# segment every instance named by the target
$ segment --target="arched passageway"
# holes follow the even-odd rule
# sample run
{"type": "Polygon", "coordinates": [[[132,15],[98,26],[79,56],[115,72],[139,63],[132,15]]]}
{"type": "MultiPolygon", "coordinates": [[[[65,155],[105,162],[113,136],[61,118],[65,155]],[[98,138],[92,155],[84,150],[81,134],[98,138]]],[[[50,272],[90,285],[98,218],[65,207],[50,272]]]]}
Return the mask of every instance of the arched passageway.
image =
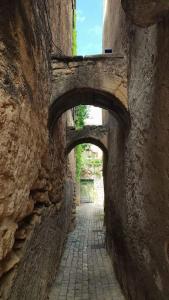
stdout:
{"type": "MultiPolygon", "coordinates": [[[[81,132],[83,133],[85,130],[85,128],[81,130],[77,130],[78,134],[73,136],[74,137],[70,136],[68,140],[65,152],[66,156],[68,156],[71,151],[77,146],[83,144],[92,144],[96,146],[102,150],[103,156],[102,160],[103,162],[103,176],[104,186],[105,184],[106,178],[106,174],[108,158],[107,138],[107,133],[106,136],[106,140],[105,138],[101,139],[99,135],[96,137],[92,136],[92,131],[90,135],[90,129],[88,130],[89,131],[87,135],[83,137],[80,133],[81,132]]],[[[98,126],[95,126],[96,130],[98,126]]],[[[100,127],[102,127],[101,125],[100,127]]],[[[90,125],[89,127],[90,128],[90,125]]]]}
{"type": "Polygon", "coordinates": [[[101,90],[89,88],[75,88],[65,93],[58,98],[54,100],[50,107],[49,111],[49,115],[48,122],[49,130],[52,131],[54,127],[56,122],[59,118],[64,112],[77,106],[81,104],[82,105],[91,105],[99,107],[106,110],[109,110],[114,116],[117,119],[127,128],[129,127],[130,123],[130,119],[128,110],[122,102],[112,94],[108,92],[101,90]]]}
{"type": "MultiPolygon", "coordinates": [[[[90,137],[88,138],[82,138],[78,139],[75,141],[70,142],[67,146],[65,153],[66,157],[68,157],[72,150],[73,150],[79,145],[89,145],[89,149],[91,150],[90,148],[91,144],[93,146],[97,146],[94,148],[98,148],[101,150],[102,154],[101,160],[102,162],[102,170],[100,173],[102,174],[100,174],[103,179],[103,183],[105,183],[106,171],[108,159],[108,152],[106,146],[100,141],[92,137],[90,139],[90,137]]],[[[105,191],[105,185],[104,187],[104,193],[105,191]]],[[[88,166],[84,167],[87,168],[87,167],[88,166]]]]}
{"type": "Polygon", "coordinates": [[[105,144],[100,140],[96,138],[92,137],[82,137],[84,138],[80,138],[70,141],[67,145],[65,153],[67,157],[73,149],[79,145],[84,144],[91,144],[96,146],[101,149],[103,154],[102,157],[102,165],[103,167],[102,172],[103,170],[102,174],[104,186],[104,196],[105,194],[105,190],[106,178],[106,174],[108,158],[108,150],[105,144]]]}
{"type": "Polygon", "coordinates": [[[119,99],[122,104],[127,107],[128,103],[127,90],[127,64],[126,60],[123,56],[119,55],[104,55],[89,56],[85,57],[78,56],[72,57],[65,57],[59,58],[52,55],[52,92],[51,105],[55,99],[59,99],[62,95],[74,89],[88,88],[89,89],[106,91],[112,95],[119,99]]]}
{"type": "Polygon", "coordinates": [[[103,152],[106,157],[108,157],[108,151],[105,145],[98,139],[91,137],[84,138],[86,137],[82,138],[81,138],[74,140],[76,141],[73,141],[68,144],[67,145],[65,154],[68,155],[71,151],[72,149],[81,144],[92,144],[100,148],[103,152]]]}
{"type": "MultiPolygon", "coordinates": [[[[104,217],[104,208],[101,190],[98,187],[97,194],[97,199],[93,202],[87,202],[82,200],[81,205],[77,207],[76,227],[74,231],[69,235],[55,281],[49,295],[49,300],[60,299],[61,295],[65,299],[69,299],[69,297],[73,299],[112,299],[112,297],[116,297],[120,300],[124,300],[121,290],[117,281],[113,267],[109,256],[106,250],[105,242],[104,217]]],[[[96,139],[92,138],[85,139],[80,139],[73,143],[70,143],[66,154],[67,155],[77,146],[84,143],[89,143],[98,146],[102,151],[104,155],[107,155],[107,148],[100,142],[96,139]]],[[[87,186],[88,191],[87,195],[90,191],[90,187],[87,186]]]]}
{"type": "MultiPolygon", "coordinates": [[[[125,137],[130,127],[130,115],[128,110],[124,103],[113,94],[107,91],[103,90],[86,87],[77,87],[66,92],[51,101],[51,105],[49,109],[48,124],[49,131],[51,139],[55,140],[55,136],[57,133],[54,126],[58,124],[59,119],[63,114],[63,113],[79,105],[91,105],[99,107],[108,111],[112,115],[114,120],[115,120],[114,125],[117,129],[118,126],[118,132],[121,132],[120,143],[116,140],[115,143],[117,147],[122,144],[124,144],[125,137]]],[[[80,138],[66,145],[65,146],[65,157],[76,146],[83,143],[90,143],[94,144],[100,148],[104,152],[103,159],[103,172],[105,192],[105,211],[106,213],[107,201],[107,171],[109,156],[108,154],[109,150],[108,146],[103,143],[97,137],[90,136],[86,137],[80,138]]],[[[123,157],[123,153],[122,149],[116,150],[116,152],[120,152],[123,157]]],[[[55,148],[55,143],[52,147],[55,148]]]]}
{"type": "MultiPolygon", "coordinates": [[[[79,254],[79,246],[81,249],[81,256],[84,257],[88,256],[87,267],[89,270],[91,266],[95,269],[95,272],[91,274],[87,272],[86,276],[88,281],[93,284],[89,284],[88,297],[92,297],[90,289],[94,283],[98,293],[101,294],[102,290],[97,283],[98,278],[100,275],[100,281],[104,281],[101,270],[102,269],[109,274],[107,280],[108,286],[110,282],[110,286],[109,295],[113,293],[118,294],[118,299],[124,300],[115,277],[114,271],[110,262],[108,256],[104,242],[105,238],[105,233],[103,227],[105,223],[107,227],[106,218],[108,207],[107,202],[110,200],[107,196],[107,173],[109,161],[108,147],[100,141],[98,137],[88,136],[73,141],[65,146],[65,159],[72,149],[76,146],[83,143],[91,143],[99,147],[103,152],[103,166],[104,198],[104,206],[102,205],[101,210],[96,206],[83,211],[83,207],[76,216],[77,220],[75,231],[69,236],[66,251],[66,256],[77,257],[77,251],[79,254]],[[99,249],[102,249],[104,253],[104,258],[101,262],[98,268],[95,258],[99,249]],[[72,237],[74,241],[79,241],[79,243],[75,243],[73,247],[71,247],[72,237]],[[114,282],[115,288],[111,289],[112,282],[114,282]],[[83,236],[83,238],[78,238],[79,236],[83,236]],[[83,243],[85,239],[86,244],[83,243]],[[97,234],[98,231],[101,234],[97,234]],[[96,272],[98,276],[95,276],[96,272]],[[91,239],[92,235],[93,242],[91,239]]],[[[63,75],[63,85],[65,85],[65,91],[62,85],[62,93],[59,91],[57,95],[53,90],[53,97],[51,100],[51,105],[49,109],[48,126],[51,140],[54,141],[57,134],[58,122],[63,113],[80,105],[92,105],[106,110],[113,116],[114,122],[114,126],[121,132],[124,137],[130,126],[130,117],[127,106],[121,98],[117,98],[117,94],[115,90],[118,89],[117,81],[112,89],[102,89],[103,85],[98,86],[98,82],[92,86],[89,79],[83,86],[79,86],[77,79],[68,87],[63,75]]],[[[59,279],[61,275],[67,267],[68,276],[75,270],[74,281],[72,285],[72,292],[76,290],[76,285],[79,281],[79,277],[84,275],[83,266],[80,266],[80,275],[75,268],[72,271],[72,266],[65,266],[61,261],[60,270],[54,286],[54,295],[52,290],[49,299],[52,300],[56,292],[60,293],[60,287],[59,279]]],[[[84,283],[82,279],[81,281],[82,289],[84,283]]],[[[55,150],[55,141],[52,146],[55,150]]],[[[77,265],[76,260],[73,264],[77,265]]],[[[57,84],[55,80],[53,84],[57,84]]],[[[61,280],[62,283],[63,278],[61,280]]],[[[106,290],[104,292],[105,295],[106,290]]]]}

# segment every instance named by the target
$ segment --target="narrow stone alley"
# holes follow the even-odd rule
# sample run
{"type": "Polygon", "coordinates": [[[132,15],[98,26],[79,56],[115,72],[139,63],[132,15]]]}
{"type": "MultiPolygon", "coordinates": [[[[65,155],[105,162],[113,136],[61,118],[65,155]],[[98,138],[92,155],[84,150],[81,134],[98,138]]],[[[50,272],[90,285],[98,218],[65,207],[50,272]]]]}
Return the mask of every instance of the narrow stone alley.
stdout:
{"type": "Polygon", "coordinates": [[[0,188],[0,300],[162,300],[169,300],[169,0],[6,0],[0,0],[0,188]],[[104,194],[105,202],[89,203],[93,199],[102,198],[101,187],[104,194]]]}
{"type": "Polygon", "coordinates": [[[122,294],[118,283],[115,276],[113,268],[105,247],[105,236],[103,222],[103,205],[100,201],[94,204],[90,203],[81,204],[77,210],[77,225],[74,231],[69,235],[62,258],[58,273],[48,299],[51,300],[94,300],[125,300],[122,294]]]}

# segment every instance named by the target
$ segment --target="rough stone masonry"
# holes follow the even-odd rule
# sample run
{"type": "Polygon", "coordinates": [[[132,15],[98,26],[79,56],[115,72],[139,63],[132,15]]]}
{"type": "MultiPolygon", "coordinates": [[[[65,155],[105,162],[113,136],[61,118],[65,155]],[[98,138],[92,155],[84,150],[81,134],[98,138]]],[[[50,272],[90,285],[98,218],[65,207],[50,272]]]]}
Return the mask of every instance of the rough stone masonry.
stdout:
{"type": "Polygon", "coordinates": [[[169,42],[169,28],[168,1],[122,1],[126,14],[125,14],[119,1],[105,1],[106,16],[104,27],[104,47],[110,47],[115,52],[120,50],[128,57],[128,102],[131,119],[131,126],[127,136],[123,135],[118,124],[109,116],[110,135],[108,148],[109,154],[108,169],[109,179],[107,195],[107,242],[109,250],[115,265],[118,277],[127,299],[136,299],[167,300],[169,296],[169,288],[168,284],[169,272],[168,258],[169,214],[168,200],[169,186],[168,132],[169,126],[168,118],[169,78],[169,56],[168,52],[169,42]]]}
{"type": "Polygon", "coordinates": [[[72,58],[72,33],[75,5],[74,0],[0,0],[0,120],[1,125],[0,148],[0,299],[21,300],[30,300],[46,299],[47,292],[57,270],[67,233],[72,224],[72,208],[74,211],[74,181],[73,156],[69,162],[65,154],[66,144],[66,128],[71,118],[68,110],[79,104],[93,104],[110,111],[104,115],[104,123],[108,128],[108,161],[107,168],[104,172],[105,190],[105,218],[107,247],[115,267],[118,278],[126,298],[134,300],[169,300],[169,208],[168,204],[169,186],[169,124],[168,120],[169,74],[169,6],[167,0],[152,1],[118,0],[105,0],[104,41],[103,48],[113,48],[113,57],[72,58]]]}
{"type": "Polygon", "coordinates": [[[0,108],[1,131],[0,142],[0,158],[1,162],[0,181],[0,281],[0,298],[5,299],[41,299],[45,296],[48,285],[54,275],[62,250],[63,245],[71,220],[72,203],[74,192],[71,178],[66,180],[64,147],[66,132],[66,115],[62,117],[56,127],[57,134],[53,140],[49,140],[48,125],[48,110],[50,102],[51,92],[51,54],[53,50],[53,42],[57,43],[57,46],[62,48],[61,39],[54,42],[54,32],[61,30],[66,44],[64,48],[65,54],[70,55],[71,51],[71,36],[73,13],[72,1],[21,1],[13,1],[7,0],[0,3],[1,18],[0,23],[0,91],[1,95],[0,108]],[[67,16],[66,23],[55,23],[55,19],[59,16],[62,20],[67,16]],[[60,145],[53,151],[54,144],[60,145]],[[48,260],[43,264],[48,252],[48,260]],[[52,14],[54,8],[56,14],[52,14]],[[32,287],[32,282],[34,286],[34,293],[32,287]]]}

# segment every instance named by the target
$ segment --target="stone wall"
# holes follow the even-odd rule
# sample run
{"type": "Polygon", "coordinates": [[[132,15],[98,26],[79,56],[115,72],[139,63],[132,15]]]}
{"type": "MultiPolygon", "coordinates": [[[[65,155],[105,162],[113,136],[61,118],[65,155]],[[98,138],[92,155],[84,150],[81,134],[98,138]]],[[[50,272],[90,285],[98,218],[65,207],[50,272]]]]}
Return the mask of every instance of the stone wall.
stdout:
{"type": "Polygon", "coordinates": [[[127,24],[125,14],[120,4],[120,0],[104,0],[104,18],[103,39],[103,54],[106,48],[107,49],[112,49],[113,54],[122,54],[122,55],[126,54],[126,53],[128,49],[128,37],[126,33],[127,33],[127,24]]]}
{"type": "Polygon", "coordinates": [[[92,143],[97,145],[101,147],[103,151],[105,151],[107,155],[107,144],[108,128],[105,126],[99,125],[101,126],[93,125],[87,125],[80,129],[75,129],[75,127],[68,127],[67,130],[67,141],[66,152],[68,153],[77,145],[81,143],[92,143]]]}
{"type": "MultiPolygon", "coordinates": [[[[141,276],[140,280],[144,286],[144,292],[142,298],[146,295],[147,299],[168,299],[169,295],[168,282],[169,271],[168,258],[168,243],[167,238],[169,233],[168,220],[169,211],[168,206],[169,181],[168,176],[169,167],[168,148],[168,131],[169,127],[168,116],[169,109],[168,105],[169,89],[169,80],[167,71],[169,63],[168,47],[169,45],[169,21],[166,17],[158,24],[147,29],[143,29],[136,27],[133,28],[133,36],[131,40],[130,64],[129,102],[132,120],[132,124],[128,142],[126,174],[127,178],[126,202],[128,215],[127,228],[127,242],[129,251],[132,258],[137,264],[136,270],[141,276]]],[[[137,283],[137,294],[141,290],[139,281],[137,283]]]]}
{"type": "MultiPolygon", "coordinates": [[[[49,0],[51,33],[52,33],[52,53],[57,56],[72,56],[72,35],[74,23],[74,16],[76,5],[76,0],[49,0]]],[[[52,176],[56,177],[52,180],[55,187],[53,194],[54,198],[58,197],[58,200],[62,198],[63,186],[62,178],[65,176],[72,179],[72,183],[74,186],[75,176],[75,160],[74,151],[67,157],[67,161],[65,161],[64,151],[66,143],[66,138],[65,140],[66,132],[66,127],[73,124],[72,112],[71,111],[67,111],[61,115],[56,125],[54,139],[51,144],[51,152],[54,153],[56,166],[53,160],[52,168],[57,169],[57,173],[52,171],[52,176]]],[[[56,89],[60,89],[60,84],[57,84],[56,89]]]]}
{"type": "MultiPolygon", "coordinates": [[[[169,274],[168,255],[169,244],[168,243],[169,227],[168,220],[169,213],[168,204],[169,185],[168,180],[169,165],[168,150],[168,133],[169,125],[168,118],[169,108],[168,104],[169,88],[169,79],[168,74],[169,56],[168,52],[169,42],[169,21],[166,16],[157,24],[145,29],[129,24],[129,46],[130,46],[128,71],[129,79],[129,109],[131,116],[131,127],[128,135],[125,139],[125,153],[124,146],[116,142],[116,147],[111,150],[111,144],[109,154],[114,156],[114,161],[121,156],[120,162],[125,162],[122,165],[124,169],[121,183],[119,185],[123,192],[117,193],[118,179],[121,173],[121,168],[116,171],[108,169],[108,177],[112,176],[113,183],[109,185],[108,197],[112,219],[110,219],[110,214],[107,214],[107,240],[110,252],[115,265],[117,274],[122,287],[127,299],[140,300],[146,299],[149,300],[166,300],[169,298],[168,279],[169,274]]],[[[112,133],[111,140],[113,136],[119,137],[117,129],[112,133]]],[[[112,25],[111,32],[106,32],[107,36],[112,35],[114,30],[112,25]]],[[[119,10],[119,2],[116,9],[119,10]]]]}
{"type": "MultiPolygon", "coordinates": [[[[53,56],[52,58],[53,82],[52,96],[51,103],[53,104],[55,100],[67,93],[72,91],[75,89],[81,89],[85,88],[87,89],[98,90],[112,94],[119,99],[123,106],[127,107],[127,76],[126,61],[123,55],[97,55],[82,57],[76,56],[74,57],[60,58],[53,56]]],[[[86,102],[87,105],[87,99],[86,102]]]]}
{"type": "Polygon", "coordinates": [[[126,13],[128,18],[135,24],[142,27],[146,27],[152,25],[156,23],[161,22],[162,19],[168,15],[169,11],[169,2],[165,0],[121,0],[122,5],[126,13]]]}
{"type": "Polygon", "coordinates": [[[39,226],[36,225],[31,237],[25,245],[25,255],[18,266],[18,270],[9,299],[14,300],[24,299],[39,300],[47,299],[48,292],[50,285],[54,279],[60,259],[62,254],[65,238],[71,222],[72,200],[74,192],[71,180],[66,180],[64,186],[64,195],[62,203],[59,203],[47,210],[41,207],[41,217],[38,217],[39,226]]]}
{"type": "Polygon", "coordinates": [[[51,27],[52,37],[53,41],[52,46],[52,52],[55,53],[59,53],[60,49],[64,55],[72,55],[72,41],[73,19],[73,13],[72,13],[75,8],[75,4],[74,0],[49,0],[50,13],[51,27]]]}
{"type": "Polygon", "coordinates": [[[0,204],[0,275],[7,271],[18,259],[12,251],[19,224],[22,220],[33,212],[36,201],[30,192],[42,169],[43,161],[46,151],[48,143],[47,123],[48,107],[50,96],[50,75],[49,70],[50,58],[48,54],[50,53],[50,33],[46,19],[46,14],[44,9],[41,13],[41,20],[39,17],[40,8],[39,7],[42,3],[35,1],[26,2],[20,1],[11,3],[11,1],[1,1],[0,8],[1,13],[0,30],[0,57],[1,65],[0,69],[1,75],[0,84],[1,102],[0,106],[1,124],[1,135],[0,139],[1,143],[0,151],[1,169],[1,176],[0,185],[1,189],[0,204]],[[32,19],[32,26],[29,25],[32,19]],[[45,97],[48,93],[49,97],[45,97]]]}
{"type": "MultiPolygon", "coordinates": [[[[48,127],[48,109],[50,104],[51,90],[51,58],[52,44],[50,23],[56,25],[55,31],[59,35],[59,29],[51,17],[49,3],[42,0],[32,1],[14,1],[2,0],[0,4],[1,19],[0,24],[0,56],[1,68],[0,90],[1,96],[0,113],[1,117],[0,156],[1,163],[0,180],[1,193],[0,202],[0,299],[44,299],[46,291],[60,257],[63,245],[71,220],[71,214],[72,200],[74,191],[71,180],[65,181],[65,161],[64,154],[66,127],[66,115],[56,125],[54,139],[49,138],[48,127]],[[64,197],[64,193],[68,193],[70,197],[64,197]],[[32,297],[27,291],[32,291],[32,297]],[[36,282],[33,289],[33,282],[36,282]],[[22,288],[25,287],[25,294],[22,288]]],[[[64,29],[65,37],[63,37],[65,50],[67,44],[67,54],[70,54],[71,44],[70,36],[72,29],[72,22],[67,22],[64,29]]],[[[59,6],[62,12],[67,11],[66,3],[62,1],[52,1],[59,6]]],[[[72,6],[69,5],[70,10],[69,14],[72,21],[72,6]]],[[[59,47],[64,47],[60,42],[59,47]]]]}

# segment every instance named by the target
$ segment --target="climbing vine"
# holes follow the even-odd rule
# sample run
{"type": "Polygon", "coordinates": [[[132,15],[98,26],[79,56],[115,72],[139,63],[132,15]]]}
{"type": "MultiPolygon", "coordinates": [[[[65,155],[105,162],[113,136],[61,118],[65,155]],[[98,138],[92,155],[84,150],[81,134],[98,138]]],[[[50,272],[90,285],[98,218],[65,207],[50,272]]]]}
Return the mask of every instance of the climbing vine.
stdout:
{"type": "Polygon", "coordinates": [[[84,124],[85,126],[85,121],[89,114],[88,113],[88,109],[86,105],[80,105],[76,107],[75,108],[75,127],[76,129],[80,129],[83,128],[84,124]]]}
{"type": "Polygon", "coordinates": [[[73,56],[77,55],[77,36],[76,21],[76,10],[74,10],[73,15],[73,25],[72,40],[72,55],[75,55],[73,56]]]}
{"type": "MultiPolygon", "coordinates": [[[[85,162],[84,160],[83,153],[86,149],[87,146],[84,144],[82,145],[78,145],[75,150],[76,160],[76,180],[79,181],[81,176],[82,170],[84,167],[85,162]]],[[[85,125],[85,121],[88,116],[88,109],[86,105],[80,105],[76,107],[75,108],[75,128],[77,129],[81,129],[85,125]]]]}
{"type": "Polygon", "coordinates": [[[75,150],[76,162],[76,179],[79,183],[81,176],[83,161],[83,155],[82,157],[83,149],[83,145],[78,145],[75,150]]]}

